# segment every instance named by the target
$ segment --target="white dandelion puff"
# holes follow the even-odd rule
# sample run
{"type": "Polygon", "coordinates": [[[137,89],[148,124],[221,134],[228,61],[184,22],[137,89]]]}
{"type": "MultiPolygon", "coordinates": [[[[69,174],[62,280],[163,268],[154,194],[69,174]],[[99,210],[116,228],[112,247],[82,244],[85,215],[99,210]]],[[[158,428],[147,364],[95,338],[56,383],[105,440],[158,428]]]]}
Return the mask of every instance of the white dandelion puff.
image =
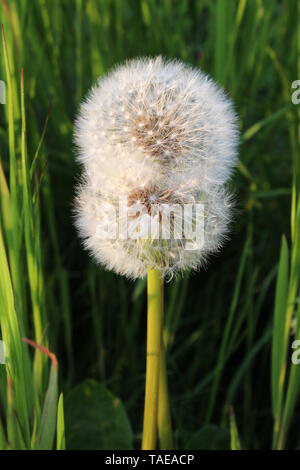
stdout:
{"type": "Polygon", "coordinates": [[[81,106],[80,112],[75,125],[75,139],[78,149],[78,159],[83,165],[83,177],[78,189],[75,206],[77,227],[86,247],[98,262],[118,273],[134,278],[146,276],[148,266],[158,269],[164,277],[188,269],[198,269],[205,261],[208,255],[219,250],[227,233],[231,210],[231,199],[224,187],[236,162],[238,137],[236,118],[231,102],[224,93],[207,75],[178,61],[166,61],[160,58],[133,60],[115,69],[97,83],[81,106]],[[120,199],[126,201],[124,207],[120,208],[120,199]],[[193,235],[192,244],[185,232],[193,235]],[[99,223],[102,231],[99,237],[99,223]]]}

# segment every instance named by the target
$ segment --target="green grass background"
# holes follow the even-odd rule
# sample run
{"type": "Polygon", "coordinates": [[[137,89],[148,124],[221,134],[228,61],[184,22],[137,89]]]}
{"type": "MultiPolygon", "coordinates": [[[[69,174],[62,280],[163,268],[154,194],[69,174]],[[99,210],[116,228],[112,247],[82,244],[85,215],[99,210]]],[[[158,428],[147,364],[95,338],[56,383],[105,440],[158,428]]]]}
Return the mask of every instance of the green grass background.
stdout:
{"type": "Polygon", "coordinates": [[[300,369],[291,366],[291,323],[298,338],[300,241],[299,107],[291,103],[291,83],[300,77],[300,40],[297,22],[300,8],[296,0],[3,0],[0,9],[6,40],[0,56],[0,78],[6,82],[6,104],[0,106],[1,205],[0,260],[0,315],[1,334],[7,345],[7,366],[0,365],[0,448],[63,448],[65,435],[68,448],[140,448],[144,385],[146,325],[146,281],[131,282],[95,266],[82,249],[72,222],[72,205],[75,184],[81,172],[74,159],[73,123],[80,102],[99,75],[130,57],[162,55],[183,60],[211,74],[233,99],[238,116],[241,135],[240,160],[230,186],[235,193],[237,209],[231,231],[231,240],[203,271],[166,284],[166,322],[164,334],[167,347],[168,376],[176,448],[235,448],[260,449],[274,447],[299,448],[300,409],[295,407],[300,369]],[[23,342],[25,336],[55,352],[59,365],[58,374],[46,355],[23,342]],[[22,100],[21,72],[24,68],[24,95],[22,100]],[[46,130],[44,134],[49,102],[52,103],[46,130]]]}

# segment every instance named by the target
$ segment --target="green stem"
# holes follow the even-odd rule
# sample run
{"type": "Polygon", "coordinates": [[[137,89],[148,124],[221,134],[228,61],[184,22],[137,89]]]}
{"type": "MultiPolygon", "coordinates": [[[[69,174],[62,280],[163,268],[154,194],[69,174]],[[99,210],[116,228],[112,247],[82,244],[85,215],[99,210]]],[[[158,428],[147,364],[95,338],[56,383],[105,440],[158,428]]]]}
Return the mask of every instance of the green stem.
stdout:
{"type": "Polygon", "coordinates": [[[161,343],[162,332],[161,331],[161,285],[160,272],[154,269],[148,268],[147,284],[148,302],[147,325],[147,348],[146,371],[145,403],[144,412],[144,419],[142,445],[142,450],[155,450],[157,438],[157,425],[158,403],[159,377],[159,370],[161,343]]]}
{"type": "MultiPolygon", "coordinates": [[[[165,347],[162,334],[161,339],[160,369],[159,378],[159,387],[158,410],[158,429],[160,449],[163,450],[169,450],[173,449],[173,439],[171,417],[168,389],[167,376],[167,371],[165,353],[165,347]]],[[[161,283],[161,333],[163,333],[164,315],[164,286],[162,281],[161,283]]]]}

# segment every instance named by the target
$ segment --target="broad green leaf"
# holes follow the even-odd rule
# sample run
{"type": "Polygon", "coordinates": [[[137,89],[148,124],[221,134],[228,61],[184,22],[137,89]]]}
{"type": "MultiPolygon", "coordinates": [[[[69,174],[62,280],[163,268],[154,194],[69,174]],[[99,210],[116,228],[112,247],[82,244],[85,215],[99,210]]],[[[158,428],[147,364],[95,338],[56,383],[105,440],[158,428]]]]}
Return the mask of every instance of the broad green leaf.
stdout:
{"type": "Polygon", "coordinates": [[[15,303],[15,299],[13,289],[5,247],[3,237],[1,223],[0,225],[0,270],[1,274],[0,281],[0,322],[2,337],[5,343],[7,350],[7,360],[6,369],[8,378],[13,380],[15,392],[15,406],[26,444],[29,449],[30,446],[29,424],[28,417],[28,407],[25,382],[24,369],[24,358],[23,346],[21,342],[20,329],[15,303]]]}
{"type": "Polygon", "coordinates": [[[61,392],[59,399],[57,413],[57,450],[65,450],[65,435],[64,416],[63,399],[63,395],[61,392]]]}
{"type": "Polygon", "coordinates": [[[282,239],[281,251],[277,277],[276,288],[273,331],[272,342],[272,403],[273,413],[275,420],[278,420],[280,415],[281,409],[283,390],[284,383],[283,380],[283,371],[286,359],[286,350],[285,346],[287,339],[283,333],[285,329],[288,288],[288,280],[289,276],[288,271],[288,248],[285,236],[282,239]]]}
{"type": "MultiPolygon", "coordinates": [[[[299,290],[300,286],[299,282],[300,276],[300,236],[299,238],[300,230],[300,195],[299,197],[296,213],[295,224],[296,235],[292,241],[291,270],[288,301],[291,305],[290,306],[291,315],[292,315],[295,305],[298,304],[296,315],[296,329],[295,340],[300,340],[300,294],[299,290]]],[[[300,380],[300,371],[299,364],[292,363],[290,369],[285,402],[279,438],[279,446],[283,447],[286,437],[287,430],[289,425],[299,392],[300,380]]]]}
{"type": "Polygon", "coordinates": [[[65,407],[66,441],[67,450],[79,450],[124,450],[133,448],[132,441],[133,439],[131,427],[125,410],[120,400],[116,397],[102,385],[91,379],[87,379],[72,390],[66,398],[65,407]]]}
{"type": "Polygon", "coordinates": [[[230,435],[228,429],[222,429],[215,425],[210,424],[202,427],[199,431],[195,432],[185,446],[185,450],[230,450],[230,435]]]}
{"type": "Polygon", "coordinates": [[[52,362],[50,373],[49,383],[45,398],[41,419],[37,433],[37,440],[35,446],[35,450],[52,450],[55,435],[56,425],[57,402],[58,400],[58,377],[57,368],[52,362]]]}
{"type": "Polygon", "coordinates": [[[230,407],[230,418],[229,416],[230,424],[230,444],[231,450],[241,450],[242,448],[240,442],[239,434],[238,431],[236,423],[234,411],[232,407],[230,407]]]}
{"type": "Polygon", "coordinates": [[[22,450],[27,449],[22,438],[22,435],[19,424],[15,406],[14,389],[13,382],[10,376],[7,380],[7,434],[9,446],[12,449],[22,450]]]}

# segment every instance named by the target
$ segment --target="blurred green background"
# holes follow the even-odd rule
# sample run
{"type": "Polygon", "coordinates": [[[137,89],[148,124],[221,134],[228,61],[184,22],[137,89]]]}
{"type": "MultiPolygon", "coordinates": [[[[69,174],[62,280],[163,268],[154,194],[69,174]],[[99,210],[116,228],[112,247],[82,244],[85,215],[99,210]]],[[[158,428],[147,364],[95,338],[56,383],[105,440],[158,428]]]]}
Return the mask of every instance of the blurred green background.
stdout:
{"type": "MultiPolygon", "coordinates": [[[[236,210],[231,229],[231,238],[219,255],[212,257],[206,269],[166,284],[166,313],[165,340],[167,344],[168,377],[176,448],[227,448],[229,444],[229,425],[234,423],[229,410],[233,408],[242,447],[250,449],[270,448],[272,444],[271,363],[272,327],[276,276],[282,235],[285,234],[290,245],[291,198],[298,188],[297,106],[291,104],[291,82],[300,78],[297,67],[297,0],[1,0],[0,20],[4,25],[11,76],[11,101],[14,105],[13,130],[15,134],[16,172],[16,205],[22,206],[22,157],[20,87],[21,67],[24,73],[28,160],[29,168],[42,135],[50,100],[52,105],[47,128],[35,165],[30,191],[39,193],[38,216],[33,208],[32,240],[35,246],[39,284],[38,299],[33,297],[32,279],[28,273],[28,247],[24,209],[16,213],[11,231],[20,233],[15,268],[10,267],[12,282],[25,335],[55,352],[59,365],[59,391],[64,392],[67,447],[113,448],[118,445],[140,447],[144,390],[146,325],[146,281],[130,282],[93,264],[80,245],[72,220],[74,188],[82,169],[75,163],[75,147],[73,141],[73,124],[80,102],[98,77],[117,64],[131,57],[160,55],[183,60],[209,73],[232,96],[238,116],[241,135],[240,160],[230,187],[235,192],[236,210]],[[97,400],[85,403],[79,389],[70,391],[85,379],[92,379],[103,385],[122,401],[130,423],[122,413],[123,431],[119,437],[114,434],[104,443],[105,432],[97,434],[91,410],[97,408],[97,400]],[[41,320],[35,320],[32,311],[35,301],[38,314],[41,320]],[[127,435],[125,443],[115,444],[122,433],[127,435]]],[[[0,155],[7,181],[11,175],[12,143],[8,133],[9,103],[0,107],[0,155]]],[[[34,370],[37,405],[29,404],[29,410],[39,409],[48,383],[48,361],[42,360],[39,386],[37,382],[38,373],[34,370]]],[[[297,448],[300,444],[300,409],[295,407],[286,447],[297,448]]],[[[9,422],[5,373],[1,365],[0,414],[4,430],[9,422]]],[[[84,384],[86,395],[97,396],[97,384],[92,381],[84,384]]],[[[2,228],[5,244],[10,254],[9,232],[2,213],[2,228]]],[[[5,56],[1,51],[0,79],[6,81],[5,56]]],[[[108,429],[114,412],[109,410],[110,398],[105,395],[108,429]]],[[[34,421],[33,412],[28,424],[31,433],[34,421]]],[[[33,350],[27,348],[29,359],[33,362],[33,350]]],[[[5,322],[4,303],[0,314],[5,322]]],[[[35,352],[35,368],[39,360],[35,352]]]]}

